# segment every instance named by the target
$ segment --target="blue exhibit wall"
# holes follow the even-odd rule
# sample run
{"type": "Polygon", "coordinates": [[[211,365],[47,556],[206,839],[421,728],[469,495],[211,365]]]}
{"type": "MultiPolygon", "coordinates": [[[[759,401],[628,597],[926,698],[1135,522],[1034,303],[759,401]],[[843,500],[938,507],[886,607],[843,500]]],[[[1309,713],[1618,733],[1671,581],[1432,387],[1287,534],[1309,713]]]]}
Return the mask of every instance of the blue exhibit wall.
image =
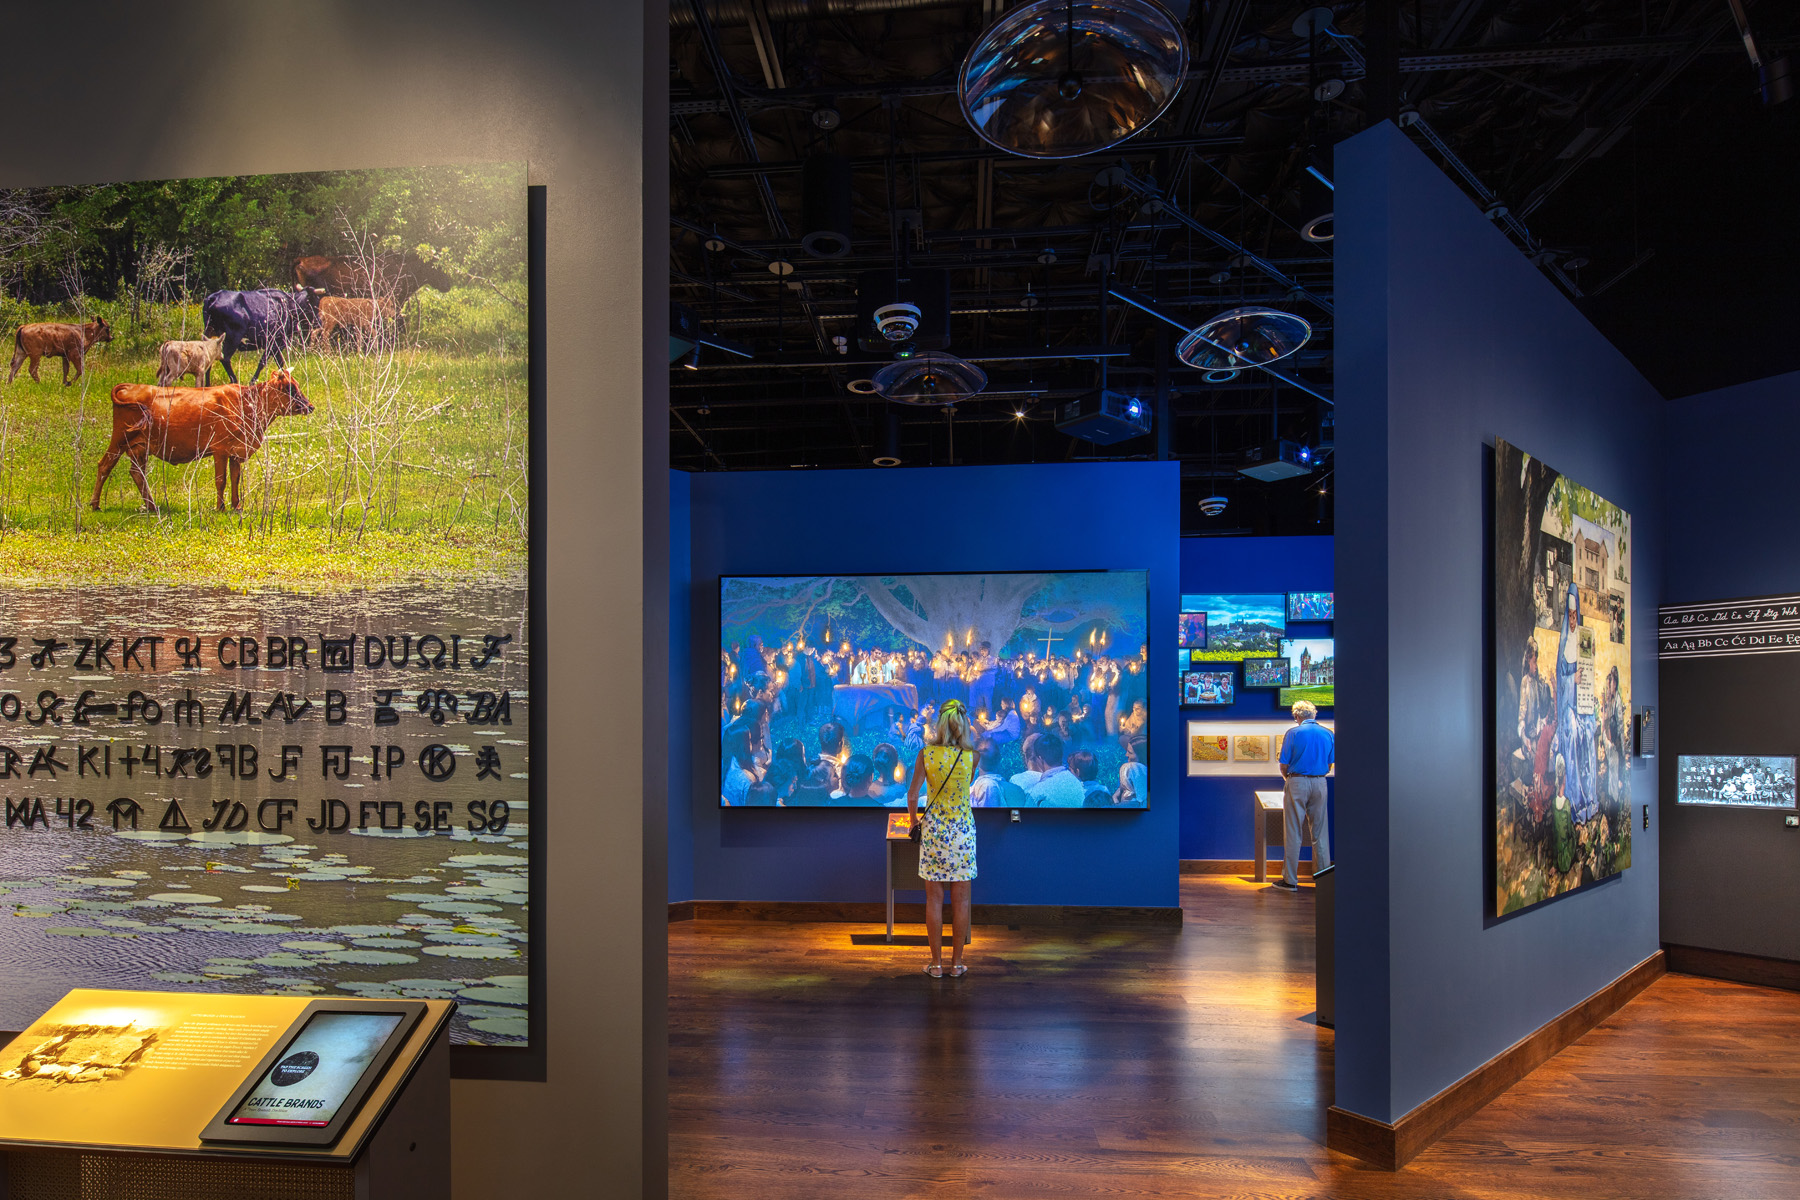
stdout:
{"type": "MultiPolygon", "coordinates": [[[[1181,592],[1258,594],[1333,590],[1333,539],[1329,536],[1262,538],[1183,538],[1181,545],[1181,592]]],[[[1180,781],[1181,802],[1180,853],[1181,859],[1246,860],[1254,858],[1253,791],[1280,787],[1278,771],[1264,778],[1246,776],[1186,777],[1184,758],[1180,781]]],[[[1240,690],[1232,706],[1181,708],[1181,732],[1184,736],[1187,722],[1214,719],[1271,719],[1285,716],[1276,690],[1240,690]]],[[[1296,637],[1334,637],[1332,622],[1294,622],[1290,631],[1296,637]]],[[[1331,720],[1334,710],[1325,710],[1322,715],[1331,720]]],[[[1301,855],[1311,859],[1310,846],[1301,855]]]]}
{"type": "Polygon", "coordinates": [[[972,892],[975,903],[1170,907],[1178,905],[1178,722],[1173,659],[1179,579],[1179,464],[1164,462],[697,474],[689,477],[691,525],[690,708],[678,740],[691,765],[692,898],[705,900],[874,901],[883,897],[885,813],[858,809],[720,809],[716,784],[718,765],[718,577],[742,574],[850,574],[1087,569],[1148,569],[1150,590],[1151,799],[1148,811],[1028,810],[1012,825],[1005,810],[977,810],[980,870],[972,892]]]}
{"type": "Polygon", "coordinates": [[[1492,449],[1497,437],[1518,446],[1623,507],[1633,517],[1633,703],[1655,704],[1658,684],[1654,623],[1662,582],[1662,398],[1399,129],[1385,122],[1337,146],[1336,314],[1338,494],[1335,531],[1339,694],[1338,725],[1337,1106],[1390,1123],[1658,951],[1659,859],[1656,774],[1633,762],[1632,803],[1651,806],[1651,829],[1634,829],[1633,866],[1618,876],[1503,919],[1494,919],[1491,856],[1492,665],[1489,645],[1492,449]]]}
{"type": "Polygon", "coordinates": [[[693,788],[693,767],[686,734],[693,699],[693,654],[689,634],[692,622],[690,477],[686,472],[670,471],[670,505],[669,570],[668,755],[668,898],[670,902],[693,899],[693,827],[691,806],[684,802],[693,788]]]}
{"type": "Polygon", "coordinates": [[[1791,450],[1800,436],[1800,371],[1671,401],[1666,414],[1668,516],[1665,549],[1667,564],[1664,603],[1683,603],[1763,595],[1800,593],[1800,525],[1791,518],[1793,479],[1791,450]]]}

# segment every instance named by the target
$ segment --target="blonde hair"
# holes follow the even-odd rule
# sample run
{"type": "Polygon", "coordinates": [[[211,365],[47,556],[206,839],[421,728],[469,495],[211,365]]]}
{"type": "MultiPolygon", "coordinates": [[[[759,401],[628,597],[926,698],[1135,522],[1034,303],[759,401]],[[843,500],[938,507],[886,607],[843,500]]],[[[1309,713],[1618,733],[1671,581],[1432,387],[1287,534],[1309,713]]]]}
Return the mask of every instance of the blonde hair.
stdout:
{"type": "Polygon", "coordinates": [[[1291,710],[1293,717],[1297,720],[1304,720],[1316,718],[1318,709],[1310,702],[1302,700],[1295,703],[1291,710]]]}
{"type": "Polygon", "coordinates": [[[959,700],[946,701],[938,715],[928,740],[935,745],[955,747],[972,753],[975,748],[972,726],[965,705],[959,700]]]}

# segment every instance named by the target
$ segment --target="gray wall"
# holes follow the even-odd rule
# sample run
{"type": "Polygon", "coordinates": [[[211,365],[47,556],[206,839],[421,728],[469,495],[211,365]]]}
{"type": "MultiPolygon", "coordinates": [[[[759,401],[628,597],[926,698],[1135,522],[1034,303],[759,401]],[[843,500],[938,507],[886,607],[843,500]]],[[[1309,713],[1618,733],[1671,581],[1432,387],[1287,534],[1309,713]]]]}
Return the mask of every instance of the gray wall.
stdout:
{"type": "MultiPolygon", "coordinates": [[[[1394,1120],[1657,951],[1659,821],[1634,831],[1634,866],[1614,878],[1498,921],[1492,915],[1489,514],[1493,442],[1504,438],[1623,507],[1633,517],[1634,704],[1656,702],[1655,613],[1661,589],[1661,398],[1402,132],[1385,123],[1337,147],[1337,313],[1339,480],[1336,578],[1341,704],[1338,719],[1337,1105],[1382,1121],[1394,1120]]],[[[1656,805],[1655,773],[1633,763],[1632,803],[1656,805]]]]}
{"type": "Polygon", "coordinates": [[[9,130],[0,159],[0,185],[71,183],[469,161],[529,161],[531,182],[548,186],[548,578],[547,731],[548,853],[548,1083],[457,1081],[453,1086],[456,1196],[630,1196],[661,1188],[661,1020],[666,922],[661,830],[664,716],[667,551],[666,366],[660,359],[666,158],[662,105],[666,9],[659,5],[647,30],[638,4],[518,0],[505,4],[444,0],[103,3],[10,6],[0,96],[9,130]],[[614,760],[600,789],[583,760],[597,727],[617,746],[642,746],[655,777],[631,754],[614,760]]]}

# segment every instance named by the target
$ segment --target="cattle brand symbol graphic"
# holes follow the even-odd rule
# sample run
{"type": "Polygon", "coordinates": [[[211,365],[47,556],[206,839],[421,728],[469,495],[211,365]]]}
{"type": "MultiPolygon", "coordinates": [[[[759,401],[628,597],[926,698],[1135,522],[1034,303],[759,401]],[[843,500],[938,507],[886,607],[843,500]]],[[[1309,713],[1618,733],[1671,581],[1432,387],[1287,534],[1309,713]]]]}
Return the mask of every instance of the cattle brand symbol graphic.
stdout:
{"type": "Polygon", "coordinates": [[[287,1057],[277,1064],[270,1073],[270,1082],[279,1087],[288,1087],[297,1084],[312,1074],[320,1064],[320,1059],[317,1053],[310,1051],[301,1051],[287,1057]]]}
{"type": "Polygon", "coordinates": [[[456,766],[454,753],[446,746],[439,744],[430,744],[421,750],[419,756],[419,766],[427,778],[435,782],[441,782],[448,779],[454,773],[456,766]]]}

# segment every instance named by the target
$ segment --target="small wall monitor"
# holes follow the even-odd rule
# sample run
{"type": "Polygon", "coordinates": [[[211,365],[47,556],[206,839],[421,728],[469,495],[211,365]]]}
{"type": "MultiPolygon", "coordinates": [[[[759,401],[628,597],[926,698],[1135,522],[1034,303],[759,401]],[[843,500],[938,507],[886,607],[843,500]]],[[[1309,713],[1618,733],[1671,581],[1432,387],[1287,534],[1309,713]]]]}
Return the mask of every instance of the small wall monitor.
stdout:
{"type": "Polygon", "coordinates": [[[1795,810],[1796,806],[1796,758],[1792,756],[1682,756],[1677,759],[1677,803],[1687,805],[1795,810]]]}
{"type": "Polygon", "coordinates": [[[426,1009],[422,1002],[320,1001],[308,1005],[285,1038],[265,1058],[201,1135],[203,1140],[326,1145],[334,1143],[426,1009]]]}
{"type": "Polygon", "coordinates": [[[1229,706],[1235,702],[1236,678],[1234,671],[1207,670],[1200,666],[1190,664],[1181,673],[1182,692],[1181,701],[1182,706],[1229,706]]]}
{"type": "Polygon", "coordinates": [[[1179,616],[1180,623],[1177,647],[1189,649],[1204,649],[1207,644],[1207,614],[1203,612],[1181,612],[1179,616]]]}
{"type": "Polygon", "coordinates": [[[1334,592],[1289,592],[1287,596],[1286,616],[1289,621],[1333,621],[1335,617],[1334,592]]]}
{"type": "Polygon", "coordinates": [[[1247,689],[1265,688],[1269,689],[1289,687],[1293,681],[1289,660],[1281,657],[1259,657],[1243,659],[1243,686],[1247,689]]]}
{"type": "Polygon", "coordinates": [[[1335,639],[1289,639],[1281,641],[1280,654],[1289,664],[1290,683],[1280,690],[1278,703],[1287,708],[1301,700],[1309,701],[1317,707],[1332,707],[1335,703],[1335,639]]]}

